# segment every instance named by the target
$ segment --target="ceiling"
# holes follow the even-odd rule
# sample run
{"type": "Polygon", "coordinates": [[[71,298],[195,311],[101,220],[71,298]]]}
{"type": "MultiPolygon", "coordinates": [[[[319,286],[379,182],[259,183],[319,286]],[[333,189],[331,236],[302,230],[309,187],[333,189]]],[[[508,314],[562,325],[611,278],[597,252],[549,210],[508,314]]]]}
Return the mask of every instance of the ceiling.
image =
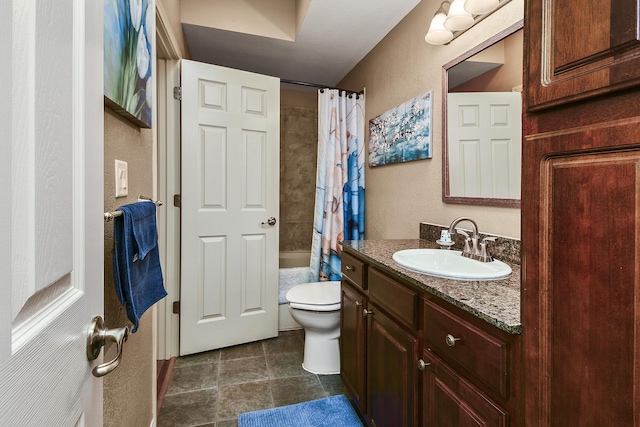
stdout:
{"type": "Polygon", "coordinates": [[[199,61],[278,77],[282,79],[330,86],[334,86],[370,52],[421,0],[312,0],[294,41],[256,35],[182,22],[183,31],[193,59],[199,61]]]}

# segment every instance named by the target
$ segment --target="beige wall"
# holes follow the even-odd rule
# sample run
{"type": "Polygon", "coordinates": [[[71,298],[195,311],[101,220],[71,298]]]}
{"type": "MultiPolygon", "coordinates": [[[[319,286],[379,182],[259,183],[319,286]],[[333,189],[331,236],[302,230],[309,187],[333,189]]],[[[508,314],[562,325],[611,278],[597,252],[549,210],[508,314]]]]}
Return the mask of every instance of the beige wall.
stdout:
{"type": "Polygon", "coordinates": [[[171,35],[175,40],[178,49],[180,49],[179,56],[182,58],[190,58],[190,53],[182,30],[181,15],[181,0],[156,0],[156,7],[168,21],[169,27],[171,31],[171,35]]]}
{"type": "Polygon", "coordinates": [[[356,90],[366,87],[366,121],[428,90],[434,90],[433,121],[433,155],[432,159],[366,169],[366,226],[368,239],[394,238],[417,238],[419,231],[419,221],[447,225],[457,216],[469,216],[476,220],[481,231],[520,238],[520,210],[511,208],[483,207],[443,204],[442,199],[442,66],[473,48],[478,41],[485,40],[523,18],[524,0],[513,0],[445,47],[429,45],[424,39],[429,23],[441,1],[424,0],[404,19],[340,82],[338,86],[356,90]]]}
{"type": "MultiPolygon", "coordinates": [[[[156,396],[152,396],[153,367],[156,362],[153,358],[152,310],[148,310],[142,317],[138,331],[130,336],[124,347],[121,364],[116,370],[104,377],[104,427],[150,426],[153,416],[152,404],[156,396]]],[[[152,130],[141,129],[109,110],[105,110],[104,119],[104,171],[104,209],[111,212],[121,205],[136,202],[138,195],[152,195],[153,178],[152,173],[152,130]],[[128,163],[129,183],[129,196],[115,199],[114,159],[122,160],[128,163]]],[[[114,288],[112,265],[113,233],[113,222],[105,223],[104,247],[105,252],[104,315],[106,327],[112,328],[130,325],[125,310],[121,307],[114,288]]],[[[105,361],[115,358],[115,345],[109,345],[105,354],[105,361]]]]}
{"type": "Polygon", "coordinates": [[[280,251],[307,251],[311,250],[315,195],[317,151],[317,91],[312,91],[282,89],[281,94],[280,178],[280,251]]]}

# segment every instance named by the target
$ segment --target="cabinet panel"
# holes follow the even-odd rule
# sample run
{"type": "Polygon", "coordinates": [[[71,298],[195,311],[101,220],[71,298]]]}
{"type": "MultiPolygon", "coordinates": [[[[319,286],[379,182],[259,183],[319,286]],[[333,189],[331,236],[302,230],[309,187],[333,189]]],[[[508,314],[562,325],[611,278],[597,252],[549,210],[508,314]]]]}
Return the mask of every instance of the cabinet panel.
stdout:
{"type": "Polygon", "coordinates": [[[416,367],[418,356],[418,339],[406,331],[381,312],[376,305],[370,304],[373,313],[368,316],[368,345],[367,349],[368,393],[368,417],[372,426],[381,427],[404,427],[417,426],[417,400],[418,396],[416,367]]]}
{"type": "Polygon", "coordinates": [[[425,349],[423,353],[423,359],[428,365],[424,371],[423,386],[423,400],[422,404],[423,412],[423,427],[506,427],[508,423],[508,414],[502,409],[490,400],[479,390],[465,380],[431,352],[425,349]]]}
{"type": "Polygon", "coordinates": [[[531,0],[527,3],[525,31],[525,80],[526,104],[528,112],[631,87],[640,85],[640,52],[638,10],[638,2],[626,0],[598,1],[531,0]]]}
{"type": "Polygon", "coordinates": [[[527,182],[523,239],[525,245],[524,294],[524,313],[527,375],[525,408],[527,425],[598,426],[606,425],[637,426],[637,415],[640,411],[640,382],[637,358],[640,353],[640,336],[637,331],[640,320],[640,218],[640,150],[614,148],[628,143],[630,148],[640,140],[640,124],[636,121],[606,123],[583,129],[568,130],[525,139],[525,176],[527,182]],[[608,144],[612,149],[593,149],[608,144]]]}
{"type": "Polygon", "coordinates": [[[359,260],[347,253],[343,252],[341,256],[341,266],[342,274],[350,279],[352,283],[365,290],[367,289],[367,272],[365,263],[359,260]]]}
{"type": "Polygon", "coordinates": [[[440,353],[456,361],[484,383],[498,393],[504,398],[508,397],[509,372],[508,368],[509,348],[508,344],[492,336],[480,329],[447,311],[430,301],[424,300],[424,314],[423,327],[425,338],[429,344],[434,346],[440,353]],[[447,341],[448,336],[458,341],[447,341]]]}
{"type": "Polygon", "coordinates": [[[417,328],[418,306],[418,293],[396,282],[380,272],[374,269],[370,269],[369,272],[368,284],[370,297],[381,305],[409,328],[417,328]]]}
{"type": "Polygon", "coordinates": [[[346,387],[351,393],[351,397],[362,413],[366,413],[366,377],[366,362],[365,347],[366,339],[365,318],[362,311],[366,306],[366,297],[345,279],[343,279],[342,288],[341,334],[340,339],[341,377],[346,387]]]}

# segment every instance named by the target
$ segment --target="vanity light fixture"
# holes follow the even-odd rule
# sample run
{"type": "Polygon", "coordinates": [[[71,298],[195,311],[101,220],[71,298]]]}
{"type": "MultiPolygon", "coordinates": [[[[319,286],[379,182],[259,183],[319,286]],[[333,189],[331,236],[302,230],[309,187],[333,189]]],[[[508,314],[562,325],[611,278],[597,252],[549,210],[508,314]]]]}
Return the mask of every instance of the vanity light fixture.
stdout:
{"type": "Polygon", "coordinates": [[[444,27],[452,31],[459,31],[468,29],[474,24],[474,20],[472,14],[465,10],[465,0],[453,0],[446,18],[444,22],[444,27]]]}
{"type": "Polygon", "coordinates": [[[448,43],[453,39],[453,34],[451,30],[445,27],[444,23],[447,17],[447,12],[451,3],[448,1],[443,1],[432,20],[428,31],[425,37],[425,42],[436,45],[448,43]]]}
{"type": "Polygon", "coordinates": [[[430,44],[439,45],[446,44],[499,8],[511,0],[446,0],[441,3],[430,24],[429,29],[425,37],[425,41],[430,44]]]}
{"type": "Polygon", "coordinates": [[[466,0],[464,3],[464,9],[471,14],[476,15],[483,15],[489,13],[493,11],[497,8],[499,4],[499,0],[466,0]]]}

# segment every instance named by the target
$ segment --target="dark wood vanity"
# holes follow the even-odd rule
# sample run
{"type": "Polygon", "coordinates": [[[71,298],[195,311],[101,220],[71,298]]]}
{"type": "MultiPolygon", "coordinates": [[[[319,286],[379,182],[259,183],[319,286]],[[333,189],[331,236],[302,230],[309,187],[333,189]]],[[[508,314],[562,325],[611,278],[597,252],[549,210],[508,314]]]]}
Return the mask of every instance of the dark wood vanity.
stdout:
{"type": "Polygon", "coordinates": [[[597,427],[605,425],[628,427],[639,425],[640,405],[640,223],[640,9],[637,0],[595,1],[530,0],[525,3],[523,153],[522,199],[523,315],[525,350],[525,426],[597,427]]]}
{"type": "Polygon", "coordinates": [[[394,251],[412,246],[428,246],[428,242],[416,240],[397,241],[365,241],[351,246],[346,242],[342,258],[341,376],[362,416],[370,426],[385,427],[418,426],[521,426],[521,366],[518,362],[522,359],[519,317],[506,314],[512,309],[519,311],[519,293],[512,288],[520,281],[517,265],[508,281],[484,282],[461,282],[414,273],[395,264],[390,256],[394,251]],[[515,305],[498,314],[469,305],[463,299],[491,298],[501,293],[492,303],[499,305],[515,305]],[[462,288],[460,295],[456,295],[455,286],[462,288]]]}

